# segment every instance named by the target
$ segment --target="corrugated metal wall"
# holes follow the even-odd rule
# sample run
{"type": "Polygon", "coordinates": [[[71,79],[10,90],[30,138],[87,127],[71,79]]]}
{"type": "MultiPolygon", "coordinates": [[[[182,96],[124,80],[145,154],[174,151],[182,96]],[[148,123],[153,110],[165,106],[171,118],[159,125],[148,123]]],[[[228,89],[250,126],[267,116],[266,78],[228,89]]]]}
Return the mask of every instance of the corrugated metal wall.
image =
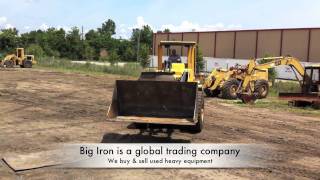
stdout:
{"type": "MultiPolygon", "coordinates": [[[[195,32],[164,33],[154,33],[154,55],[157,55],[157,45],[162,40],[174,40],[197,41],[205,57],[228,58],[243,59],[247,59],[255,57],[262,57],[266,55],[275,56],[281,56],[290,55],[307,62],[320,62],[320,28],[303,28],[299,29],[281,29],[259,30],[249,30],[229,31],[195,32]]],[[[178,53],[184,56],[186,55],[186,48],[173,47],[171,49],[176,49],[178,53]]],[[[165,56],[169,52],[164,52],[165,56]]]]}

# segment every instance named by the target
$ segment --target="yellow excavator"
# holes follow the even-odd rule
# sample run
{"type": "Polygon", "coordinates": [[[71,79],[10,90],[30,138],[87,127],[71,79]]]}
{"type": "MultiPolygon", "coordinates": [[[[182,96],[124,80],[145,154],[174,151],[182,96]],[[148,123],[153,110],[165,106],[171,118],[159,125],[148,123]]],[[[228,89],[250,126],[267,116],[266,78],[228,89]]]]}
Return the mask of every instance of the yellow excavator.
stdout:
{"type": "Polygon", "coordinates": [[[280,92],[279,94],[279,98],[281,99],[288,100],[288,104],[291,105],[295,106],[300,107],[310,106],[319,109],[320,107],[320,64],[313,64],[315,65],[307,66],[305,67],[304,74],[301,85],[301,91],[298,93],[294,93],[280,92]]]}
{"type": "Polygon", "coordinates": [[[118,80],[116,81],[111,104],[108,109],[107,114],[107,119],[110,121],[114,121],[129,122],[147,124],[180,125],[189,126],[192,132],[201,132],[203,127],[204,115],[204,99],[202,89],[200,84],[196,79],[195,53],[196,43],[187,41],[161,41],[158,46],[158,67],[156,72],[142,72],[138,80],[118,80]],[[163,49],[172,47],[173,46],[187,47],[187,62],[173,63],[168,66],[163,63],[163,49]]]}
{"type": "Polygon", "coordinates": [[[26,55],[24,51],[24,48],[16,48],[16,54],[12,54],[6,55],[6,56],[1,62],[0,60],[0,65],[3,67],[9,68],[13,68],[15,66],[19,66],[22,68],[32,68],[33,65],[37,63],[36,62],[34,56],[35,55],[26,55]]]}
{"type": "Polygon", "coordinates": [[[255,99],[267,97],[269,89],[268,76],[268,69],[281,65],[287,65],[296,70],[292,72],[294,72],[296,77],[298,78],[296,72],[302,77],[304,76],[304,68],[301,64],[299,60],[293,57],[268,57],[270,58],[251,59],[248,64],[244,67],[239,66],[233,67],[228,70],[215,70],[207,77],[203,86],[204,91],[207,96],[218,96],[221,92],[221,97],[227,99],[234,99],[238,98],[242,99],[244,103],[253,102],[255,99]],[[263,60],[270,60],[267,63],[259,64],[257,62],[263,60]]]}

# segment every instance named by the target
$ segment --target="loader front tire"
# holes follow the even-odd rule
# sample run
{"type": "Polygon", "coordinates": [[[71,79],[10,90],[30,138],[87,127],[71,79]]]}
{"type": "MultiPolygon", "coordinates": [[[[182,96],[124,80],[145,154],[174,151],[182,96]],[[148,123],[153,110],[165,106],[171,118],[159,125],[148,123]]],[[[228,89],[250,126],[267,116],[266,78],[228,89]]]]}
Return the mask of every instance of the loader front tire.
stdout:
{"type": "Polygon", "coordinates": [[[32,61],[24,61],[23,64],[23,68],[32,68],[32,61]]]}
{"type": "Polygon", "coordinates": [[[222,94],[222,98],[225,99],[237,99],[237,92],[239,85],[240,84],[238,80],[234,78],[230,78],[232,79],[227,80],[223,85],[221,89],[222,94]]]}
{"type": "Polygon", "coordinates": [[[258,80],[255,82],[254,93],[257,94],[257,98],[260,99],[266,98],[268,94],[269,90],[269,86],[268,81],[264,80],[258,80]]]}
{"type": "Polygon", "coordinates": [[[197,122],[194,126],[192,130],[195,133],[200,133],[202,130],[204,126],[204,97],[202,91],[199,91],[197,94],[197,108],[196,112],[198,113],[197,118],[197,122]]]}

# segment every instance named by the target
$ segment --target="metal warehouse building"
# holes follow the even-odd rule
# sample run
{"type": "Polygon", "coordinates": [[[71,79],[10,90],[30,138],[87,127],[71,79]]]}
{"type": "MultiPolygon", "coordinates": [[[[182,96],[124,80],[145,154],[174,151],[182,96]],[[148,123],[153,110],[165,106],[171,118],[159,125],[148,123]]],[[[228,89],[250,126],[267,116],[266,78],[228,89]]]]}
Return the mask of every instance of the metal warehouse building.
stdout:
{"type": "MultiPolygon", "coordinates": [[[[158,32],[153,35],[153,54],[157,56],[157,44],[163,40],[173,40],[195,41],[197,42],[205,57],[220,58],[245,59],[256,57],[262,57],[266,55],[273,56],[283,56],[288,55],[296,57],[305,62],[320,62],[320,28],[299,28],[297,29],[270,29],[248,30],[226,31],[195,32],[182,32],[166,33],[158,32]]],[[[185,56],[186,54],[186,49],[182,48],[174,47],[180,55],[185,56]]],[[[167,55],[166,51],[163,55],[167,55]]]]}

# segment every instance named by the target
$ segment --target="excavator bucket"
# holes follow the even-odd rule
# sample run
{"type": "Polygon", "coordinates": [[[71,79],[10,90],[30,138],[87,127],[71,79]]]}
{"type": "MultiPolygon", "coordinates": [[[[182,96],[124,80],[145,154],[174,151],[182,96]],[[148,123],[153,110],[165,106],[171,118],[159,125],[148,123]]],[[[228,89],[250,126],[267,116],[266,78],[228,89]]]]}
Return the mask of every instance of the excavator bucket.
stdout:
{"type": "MultiPolygon", "coordinates": [[[[190,125],[195,125],[197,117],[196,113],[197,105],[197,83],[195,82],[160,81],[150,80],[146,80],[149,78],[143,78],[143,80],[134,81],[126,80],[117,80],[115,86],[111,105],[109,107],[107,114],[107,119],[113,121],[119,121],[140,123],[161,124],[190,125]]],[[[152,74],[147,74],[147,76],[152,76],[152,74]]]]}
{"type": "Polygon", "coordinates": [[[243,103],[248,104],[254,104],[257,99],[257,95],[253,94],[244,93],[240,93],[239,95],[238,93],[238,98],[242,100],[243,103]]]}

